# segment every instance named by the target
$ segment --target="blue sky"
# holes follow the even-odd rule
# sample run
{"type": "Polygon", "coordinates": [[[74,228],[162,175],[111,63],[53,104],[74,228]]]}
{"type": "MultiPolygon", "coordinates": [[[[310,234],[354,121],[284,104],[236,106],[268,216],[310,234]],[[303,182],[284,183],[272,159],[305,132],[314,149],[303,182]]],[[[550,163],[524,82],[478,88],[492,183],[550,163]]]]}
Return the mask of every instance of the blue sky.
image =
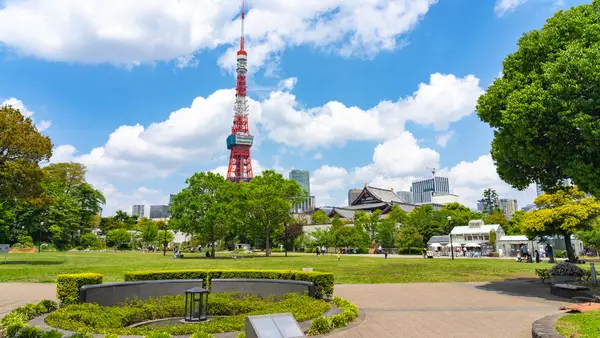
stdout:
{"type": "MultiPolygon", "coordinates": [[[[250,70],[251,126],[256,142],[252,152],[256,172],[272,168],[286,175],[293,168],[311,170],[311,189],[319,205],[344,205],[348,188],[369,184],[406,191],[411,180],[429,175],[425,167],[437,167],[440,174],[449,176],[451,188],[463,203],[473,208],[483,189],[493,187],[504,197],[517,198],[520,206],[530,203],[535,196],[534,188],[518,193],[499,180],[489,154],[492,131],[473,113],[477,98],[501,71],[504,57],[515,50],[517,39],[525,32],[538,28],[558,9],[591,1],[521,0],[389,0],[348,2],[341,0],[250,0],[246,23],[250,70]]],[[[84,2],[31,0],[0,0],[0,102],[10,103],[31,115],[46,135],[51,137],[55,146],[53,161],[81,161],[89,168],[88,179],[105,193],[108,200],[105,214],[120,208],[130,212],[132,204],[162,204],[183,187],[185,178],[197,171],[213,170],[224,174],[227,158],[225,138],[231,128],[234,79],[232,71],[239,37],[239,5],[233,1],[185,0],[169,2],[154,0],[131,0],[124,4],[115,0],[89,0],[84,2]]]]}

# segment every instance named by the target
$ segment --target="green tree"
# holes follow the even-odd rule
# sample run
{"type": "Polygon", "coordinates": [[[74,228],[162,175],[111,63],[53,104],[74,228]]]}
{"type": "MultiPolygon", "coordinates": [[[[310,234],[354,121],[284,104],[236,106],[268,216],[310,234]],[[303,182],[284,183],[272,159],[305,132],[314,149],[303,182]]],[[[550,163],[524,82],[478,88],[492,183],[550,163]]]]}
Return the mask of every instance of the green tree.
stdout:
{"type": "Polygon", "coordinates": [[[600,36],[597,32],[600,19],[600,0],[595,0],[590,4],[581,5],[566,11],[559,11],[539,30],[531,31],[519,39],[517,51],[507,56],[503,64],[503,75],[495,81],[479,99],[477,107],[478,116],[495,130],[491,153],[496,165],[499,176],[514,187],[523,190],[533,183],[540,183],[545,191],[552,192],[561,180],[569,178],[584,191],[600,195],[600,122],[598,118],[598,103],[600,92],[598,77],[600,73],[600,36]]]}
{"type": "MultiPolygon", "coordinates": [[[[175,238],[173,232],[167,229],[168,230],[159,230],[157,234],[156,241],[157,246],[162,246],[167,247],[169,243],[173,242],[175,238]]],[[[157,226],[159,226],[158,223],[157,226]]]]}
{"type": "Polygon", "coordinates": [[[99,246],[100,240],[95,234],[91,233],[86,233],[81,236],[80,241],[83,247],[88,248],[96,248],[99,246]]]}
{"type": "Polygon", "coordinates": [[[410,223],[406,223],[408,224],[402,226],[399,231],[396,235],[396,243],[399,248],[408,248],[410,255],[411,251],[411,248],[418,248],[416,247],[422,248],[424,245],[424,237],[419,232],[416,226],[410,223]]]}
{"type": "Polygon", "coordinates": [[[490,188],[483,191],[483,197],[479,202],[483,204],[483,214],[488,215],[499,209],[499,200],[497,192],[493,189],[490,188]]]}
{"type": "Polygon", "coordinates": [[[434,210],[431,205],[423,205],[412,210],[408,215],[407,225],[408,224],[416,228],[418,233],[422,236],[425,243],[433,236],[438,235],[447,234],[444,229],[444,225],[442,222],[440,213],[434,210]]]}
{"type": "Polygon", "coordinates": [[[406,212],[398,205],[394,204],[391,209],[387,216],[387,218],[392,220],[396,223],[399,224],[403,224],[407,221],[408,217],[406,212]]]}
{"type": "Polygon", "coordinates": [[[484,223],[487,224],[498,224],[503,228],[501,229],[506,230],[510,227],[509,222],[506,218],[504,213],[500,210],[495,210],[483,218],[484,223]]]}
{"type": "Polygon", "coordinates": [[[126,229],[121,228],[121,229],[110,230],[107,234],[106,239],[107,243],[117,249],[119,249],[125,244],[129,243],[131,239],[131,237],[129,233],[126,229]]]}
{"type": "Polygon", "coordinates": [[[488,242],[491,247],[492,245],[494,252],[496,247],[497,241],[497,235],[495,230],[491,230],[489,233],[489,238],[488,242]]]}
{"type": "Polygon", "coordinates": [[[523,221],[526,213],[526,211],[522,210],[518,210],[513,213],[511,218],[508,222],[508,227],[504,228],[506,235],[521,235],[522,233],[522,229],[521,231],[523,221]]]}
{"type": "Polygon", "coordinates": [[[575,233],[592,229],[594,220],[600,215],[600,204],[595,197],[588,197],[575,186],[571,187],[566,187],[565,190],[558,190],[551,194],[543,194],[537,197],[534,202],[539,209],[526,213],[523,225],[523,232],[530,238],[539,236],[560,235],[564,237],[567,254],[570,260],[574,260],[575,256],[571,241],[571,235],[575,233]]]}
{"type": "Polygon", "coordinates": [[[478,212],[474,212],[467,207],[457,202],[446,204],[437,212],[440,216],[440,219],[443,224],[444,233],[448,234],[455,226],[460,225],[467,225],[471,220],[478,219],[482,219],[482,214],[478,212]],[[448,216],[452,217],[449,221],[448,216]]]}
{"type": "Polygon", "coordinates": [[[151,243],[155,243],[158,239],[159,229],[158,225],[154,222],[144,217],[138,223],[141,230],[141,239],[144,245],[147,246],[151,244],[151,243]]]}
{"type": "Polygon", "coordinates": [[[384,218],[379,224],[377,228],[376,235],[376,241],[384,248],[393,248],[395,245],[395,239],[398,232],[398,224],[394,219],[390,218],[384,218]]]}
{"type": "Polygon", "coordinates": [[[359,211],[355,212],[354,219],[355,226],[357,226],[365,231],[368,235],[370,245],[374,245],[377,238],[376,237],[377,228],[379,227],[380,223],[381,210],[376,210],[369,214],[363,211],[359,211]]]}
{"type": "Polygon", "coordinates": [[[52,144],[49,137],[41,135],[29,117],[24,117],[19,110],[9,106],[1,106],[0,111],[0,202],[23,198],[28,199],[41,197],[43,191],[41,185],[44,176],[38,164],[48,161],[52,154],[52,144]]]}
{"type": "Polygon", "coordinates": [[[275,227],[282,227],[285,222],[289,221],[293,204],[298,203],[305,199],[306,195],[305,191],[293,180],[287,180],[281,175],[272,170],[266,170],[260,175],[255,177],[246,185],[245,204],[248,220],[252,224],[256,231],[263,234],[265,241],[265,247],[266,255],[269,256],[271,251],[270,246],[271,233],[275,227]]]}
{"type": "Polygon", "coordinates": [[[171,223],[173,228],[188,233],[195,234],[206,233],[208,237],[212,252],[211,257],[215,259],[216,242],[224,237],[225,232],[225,228],[229,220],[229,215],[232,208],[231,199],[232,183],[221,176],[221,175],[210,172],[203,172],[195,174],[186,180],[187,187],[173,197],[171,205],[171,223]]]}
{"type": "Polygon", "coordinates": [[[592,227],[586,230],[577,232],[576,236],[583,242],[585,246],[595,251],[596,251],[597,255],[600,255],[600,218],[596,218],[593,222],[592,227]]]}
{"type": "Polygon", "coordinates": [[[326,224],[330,223],[330,220],[323,210],[320,209],[316,211],[311,215],[311,224],[315,225],[326,224]]]}

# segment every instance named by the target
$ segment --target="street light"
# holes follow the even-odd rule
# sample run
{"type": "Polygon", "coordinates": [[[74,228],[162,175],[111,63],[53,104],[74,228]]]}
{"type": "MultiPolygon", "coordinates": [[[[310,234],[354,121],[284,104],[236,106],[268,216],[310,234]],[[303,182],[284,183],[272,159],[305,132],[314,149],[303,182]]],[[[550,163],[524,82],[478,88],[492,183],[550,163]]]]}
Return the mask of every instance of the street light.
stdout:
{"type": "Polygon", "coordinates": [[[41,235],[42,229],[44,225],[44,222],[42,221],[41,220],[40,225],[38,236],[38,253],[42,252],[41,251],[41,235]]]}
{"type": "MultiPolygon", "coordinates": [[[[451,231],[449,235],[450,239],[451,251],[451,255],[453,261],[454,259],[454,250],[452,238],[452,228],[451,231]]],[[[447,216],[447,221],[448,219],[449,223],[452,221],[452,217],[451,216],[447,216]]]]}

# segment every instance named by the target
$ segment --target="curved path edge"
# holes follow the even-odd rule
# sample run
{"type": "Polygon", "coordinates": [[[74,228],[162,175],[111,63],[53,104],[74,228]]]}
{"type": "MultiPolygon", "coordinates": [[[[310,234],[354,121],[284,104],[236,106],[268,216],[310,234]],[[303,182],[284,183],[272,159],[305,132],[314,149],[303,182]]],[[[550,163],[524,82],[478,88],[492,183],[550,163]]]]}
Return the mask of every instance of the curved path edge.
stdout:
{"type": "Polygon", "coordinates": [[[544,317],[536,321],[532,325],[532,338],[564,338],[564,336],[559,333],[556,329],[554,324],[555,324],[557,320],[568,313],[561,313],[559,314],[544,317]]]}

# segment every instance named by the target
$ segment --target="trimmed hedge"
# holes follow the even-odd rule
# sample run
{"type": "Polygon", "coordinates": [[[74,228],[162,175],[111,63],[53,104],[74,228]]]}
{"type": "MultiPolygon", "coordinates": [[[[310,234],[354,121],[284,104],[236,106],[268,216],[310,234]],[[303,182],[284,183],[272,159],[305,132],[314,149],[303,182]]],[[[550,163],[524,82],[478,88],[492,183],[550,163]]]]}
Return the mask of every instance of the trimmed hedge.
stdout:
{"type": "Polygon", "coordinates": [[[332,297],[334,286],[334,278],[332,273],[298,271],[292,270],[168,270],[164,271],[144,271],[125,273],[124,279],[126,282],[133,281],[156,280],[183,279],[204,279],[205,287],[210,289],[210,280],[214,278],[237,278],[295,280],[313,282],[315,286],[315,297],[319,299],[328,299],[332,297]]]}
{"type": "Polygon", "coordinates": [[[92,273],[81,273],[79,274],[61,274],[57,276],[57,297],[63,305],[79,303],[79,291],[82,286],[87,285],[102,284],[104,276],[102,274],[92,273]]]}

